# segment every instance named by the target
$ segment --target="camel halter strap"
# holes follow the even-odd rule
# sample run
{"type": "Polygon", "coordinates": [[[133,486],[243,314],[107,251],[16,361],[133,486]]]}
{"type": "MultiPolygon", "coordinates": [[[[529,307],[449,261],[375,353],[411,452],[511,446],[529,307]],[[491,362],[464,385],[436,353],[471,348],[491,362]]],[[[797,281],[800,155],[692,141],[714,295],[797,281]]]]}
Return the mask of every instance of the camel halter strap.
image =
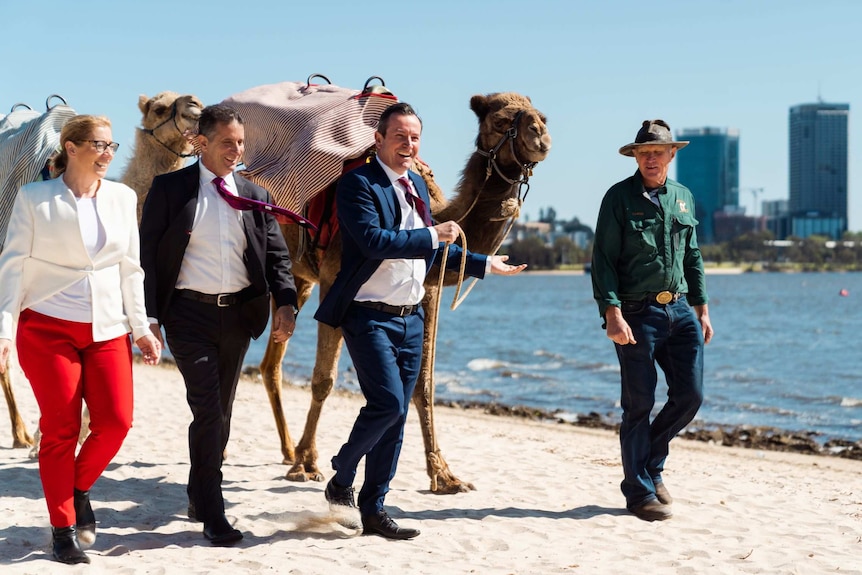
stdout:
{"type": "Polygon", "coordinates": [[[515,143],[518,133],[518,126],[524,110],[520,110],[516,114],[509,129],[503,134],[498,142],[494,147],[487,151],[476,148],[476,153],[488,159],[485,178],[471,205],[457,222],[460,223],[474,208],[480,196],[492,173],[496,172],[499,177],[512,186],[517,184],[518,210],[525,200],[530,188],[529,179],[532,175],[532,171],[537,162],[520,162],[515,149],[515,143]],[[511,179],[502,172],[497,161],[497,152],[508,142],[512,156],[519,167],[520,175],[519,179],[511,179]]]}
{"type": "Polygon", "coordinates": [[[185,136],[183,132],[179,127],[176,121],[177,109],[176,99],[171,106],[171,115],[158,125],[151,129],[147,129],[139,128],[142,132],[153,137],[155,141],[171,152],[175,155],[181,158],[186,158],[195,157],[195,153],[183,154],[177,152],[158,138],[154,132],[169,122],[173,122],[174,127],[181,136],[185,136]]]}

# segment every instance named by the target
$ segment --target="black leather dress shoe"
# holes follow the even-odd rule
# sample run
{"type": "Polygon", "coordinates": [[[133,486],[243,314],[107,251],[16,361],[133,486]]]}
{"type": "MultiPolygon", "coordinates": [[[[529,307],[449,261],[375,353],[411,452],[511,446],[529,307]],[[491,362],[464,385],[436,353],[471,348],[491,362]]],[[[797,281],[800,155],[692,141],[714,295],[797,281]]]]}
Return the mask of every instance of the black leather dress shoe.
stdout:
{"type": "Polygon", "coordinates": [[[420,531],[415,529],[399,527],[395,521],[391,519],[385,510],[380,510],[375,514],[362,516],[363,531],[363,535],[379,535],[389,539],[404,540],[411,539],[419,535],[420,531]]]}
{"type": "Polygon", "coordinates": [[[92,544],[96,538],[96,519],[89,498],[89,491],[81,491],[74,488],[73,497],[74,507],[76,514],[76,522],[77,534],[80,541],[87,544],[92,544]]]}
{"type": "Polygon", "coordinates": [[[213,546],[228,546],[236,543],[243,539],[243,535],[239,530],[232,527],[223,513],[212,522],[205,522],[203,533],[205,538],[210,541],[213,546]]]}
{"type": "Polygon", "coordinates": [[[324,495],[327,501],[332,505],[337,505],[357,509],[354,496],[354,487],[343,487],[335,483],[334,477],[327,484],[324,495]]]}
{"type": "Polygon", "coordinates": [[[189,520],[196,522],[200,522],[200,520],[198,519],[195,506],[193,502],[189,501],[187,509],[187,515],[189,520]]]}
{"type": "Polygon", "coordinates": [[[324,492],[325,497],[330,506],[331,513],[333,513],[335,521],[346,528],[355,530],[362,527],[358,509],[355,502],[354,491],[353,487],[343,487],[336,484],[333,477],[328,483],[324,492]]]}
{"type": "Polygon", "coordinates": [[[81,548],[77,536],[75,525],[63,528],[52,528],[52,553],[54,558],[58,561],[66,564],[70,564],[90,563],[90,559],[81,548]]]}

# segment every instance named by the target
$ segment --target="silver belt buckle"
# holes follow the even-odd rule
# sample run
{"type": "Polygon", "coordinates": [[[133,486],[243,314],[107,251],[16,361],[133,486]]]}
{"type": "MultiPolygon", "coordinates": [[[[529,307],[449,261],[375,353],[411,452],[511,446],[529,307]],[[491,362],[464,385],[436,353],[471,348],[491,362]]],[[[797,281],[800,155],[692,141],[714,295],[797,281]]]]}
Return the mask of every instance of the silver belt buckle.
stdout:
{"type": "Polygon", "coordinates": [[[223,298],[228,298],[229,296],[233,294],[218,294],[217,296],[216,305],[219,307],[228,307],[230,304],[223,301],[223,298]]]}
{"type": "Polygon", "coordinates": [[[674,299],[674,295],[668,291],[663,291],[656,294],[655,298],[656,302],[663,305],[669,303],[674,299]]]}

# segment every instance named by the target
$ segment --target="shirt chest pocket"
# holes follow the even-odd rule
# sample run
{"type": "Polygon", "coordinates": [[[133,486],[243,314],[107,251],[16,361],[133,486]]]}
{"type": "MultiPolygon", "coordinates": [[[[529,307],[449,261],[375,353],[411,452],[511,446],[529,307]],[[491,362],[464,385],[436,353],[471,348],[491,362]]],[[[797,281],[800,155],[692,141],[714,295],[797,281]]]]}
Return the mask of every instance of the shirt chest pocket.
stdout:
{"type": "Polygon", "coordinates": [[[695,227],[698,222],[695,218],[685,214],[678,214],[674,216],[671,229],[671,235],[674,246],[675,249],[679,249],[688,239],[692,237],[695,227]]]}
{"type": "Polygon", "coordinates": [[[657,230],[661,230],[661,221],[657,218],[645,218],[629,220],[627,231],[627,242],[631,245],[639,249],[643,249],[648,248],[652,250],[657,250],[657,237],[656,239],[657,230]]]}

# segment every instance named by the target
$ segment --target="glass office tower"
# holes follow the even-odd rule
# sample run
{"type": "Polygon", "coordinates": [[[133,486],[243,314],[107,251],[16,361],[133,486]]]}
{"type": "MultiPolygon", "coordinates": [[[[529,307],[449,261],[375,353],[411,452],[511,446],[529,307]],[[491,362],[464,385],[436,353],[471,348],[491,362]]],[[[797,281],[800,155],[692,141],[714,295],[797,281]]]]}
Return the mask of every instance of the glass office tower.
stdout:
{"type": "Polygon", "coordinates": [[[832,104],[820,102],[812,104],[803,104],[791,107],[789,113],[789,198],[790,232],[793,236],[804,238],[814,234],[827,236],[833,239],[839,239],[848,226],[848,128],[849,104],[832,104]]]}
{"type": "Polygon", "coordinates": [[[733,211],[739,206],[739,130],[709,127],[683,129],[677,133],[676,140],[689,140],[690,144],[676,153],[676,180],[690,189],[695,197],[696,218],[699,222],[697,230],[699,243],[708,244],[716,241],[714,214],[718,212],[733,211]]]}

